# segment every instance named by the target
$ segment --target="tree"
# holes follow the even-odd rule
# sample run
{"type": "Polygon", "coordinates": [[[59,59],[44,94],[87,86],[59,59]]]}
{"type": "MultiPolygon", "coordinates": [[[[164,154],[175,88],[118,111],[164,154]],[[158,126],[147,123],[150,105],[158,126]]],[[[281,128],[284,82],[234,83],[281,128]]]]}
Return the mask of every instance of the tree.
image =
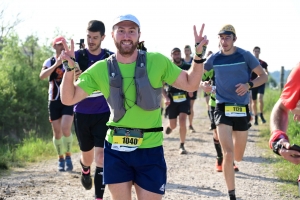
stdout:
{"type": "Polygon", "coordinates": [[[22,139],[26,133],[33,130],[41,136],[46,133],[47,135],[51,129],[48,119],[47,102],[47,81],[40,81],[39,76],[43,61],[53,53],[50,48],[46,46],[38,46],[38,37],[31,35],[26,38],[25,42],[21,41],[16,33],[12,32],[3,40],[3,47],[0,53],[0,67],[1,73],[0,78],[0,107],[1,111],[0,120],[0,139],[7,138],[18,140],[22,139]]]}

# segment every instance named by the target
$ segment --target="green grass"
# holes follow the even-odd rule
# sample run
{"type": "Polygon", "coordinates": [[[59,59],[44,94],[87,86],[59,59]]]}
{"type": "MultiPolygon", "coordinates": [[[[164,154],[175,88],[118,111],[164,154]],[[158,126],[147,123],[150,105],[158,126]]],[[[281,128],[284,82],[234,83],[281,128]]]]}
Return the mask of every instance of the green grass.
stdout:
{"type": "MultiPolygon", "coordinates": [[[[281,181],[286,182],[284,186],[278,189],[287,193],[287,192],[292,194],[296,197],[299,197],[298,188],[296,181],[300,173],[300,165],[295,165],[283,159],[275,154],[270,150],[268,145],[268,141],[270,137],[270,130],[268,125],[266,126],[259,126],[261,139],[260,147],[268,149],[268,154],[263,156],[270,160],[271,164],[270,164],[275,170],[276,175],[281,181]]],[[[264,113],[266,119],[270,119],[270,114],[274,105],[280,97],[280,91],[267,89],[264,98],[264,108],[265,112],[264,113]]],[[[290,112],[289,117],[289,124],[287,132],[291,144],[295,143],[300,145],[300,136],[299,138],[300,128],[299,123],[293,120],[293,116],[290,112]]]]}
{"type": "MultiPolygon", "coordinates": [[[[13,144],[6,144],[0,145],[0,170],[8,170],[12,167],[23,167],[29,163],[37,162],[48,159],[58,157],[52,141],[52,136],[49,135],[49,138],[45,139],[36,137],[36,134],[32,133],[27,137],[19,144],[11,145],[13,144]]],[[[73,140],[72,153],[79,152],[80,150],[78,144],[77,139],[75,134],[73,134],[73,140]]]]}

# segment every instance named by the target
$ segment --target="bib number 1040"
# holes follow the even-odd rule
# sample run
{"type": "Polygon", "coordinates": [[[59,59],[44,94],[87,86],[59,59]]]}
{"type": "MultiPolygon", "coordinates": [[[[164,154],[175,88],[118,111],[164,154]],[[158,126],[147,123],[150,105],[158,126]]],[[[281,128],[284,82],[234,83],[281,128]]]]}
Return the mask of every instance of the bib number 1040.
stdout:
{"type": "Polygon", "coordinates": [[[123,137],[122,140],[123,140],[123,144],[127,144],[136,145],[138,144],[138,139],[137,138],[129,137],[123,137]]]}

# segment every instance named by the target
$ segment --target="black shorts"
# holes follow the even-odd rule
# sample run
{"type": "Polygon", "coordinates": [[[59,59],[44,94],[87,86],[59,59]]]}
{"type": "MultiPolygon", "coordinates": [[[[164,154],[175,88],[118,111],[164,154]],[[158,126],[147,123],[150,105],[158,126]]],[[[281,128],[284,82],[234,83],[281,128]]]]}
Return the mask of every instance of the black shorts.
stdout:
{"type": "Polygon", "coordinates": [[[190,100],[196,100],[197,98],[197,91],[193,92],[193,97],[190,97],[190,100]]]}
{"type": "Polygon", "coordinates": [[[254,88],[251,89],[252,96],[251,94],[252,97],[252,100],[257,100],[257,94],[259,93],[260,94],[264,94],[265,88],[265,84],[262,85],[258,87],[254,88]]]}
{"type": "Polygon", "coordinates": [[[95,147],[99,147],[103,148],[104,146],[104,142],[108,128],[105,124],[109,121],[110,112],[103,113],[99,114],[88,114],[76,113],[75,111],[74,118],[74,122],[75,130],[78,140],[81,152],[82,151],[89,151],[93,148],[95,147]]]}
{"type": "Polygon", "coordinates": [[[174,103],[176,102],[171,101],[170,105],[167,107],[168,113],[167,111],[169,119],[176,119],[179,114],[181,113],[185,113],[189,115],[190,115],[190,101],[188,98],[187,100],[179,103],[174,103]]]}
{"type": "Polygon", "coordinates": [[[231,126],[232,126],[233,131],[246,131],[249,129],[248,124],[248,123],[250,120],[250,115],[248,105],[244,105],[246,106],[246,110],[247,116],[243,117],[229,117],[225,115],[225,104],[223,103],[221,104],[217,104],[215,110],[214,114],[215,120],[215,125],[217,126],[220,124],[225,124],[231,126]]]}
{"type": "Polygon", "coordinates": [[[214,115],[215,109],[216,108],[211,106],[210,108],[211,108],[209,112],[209,116],[211,123],[211,127],[212,129],[216,129],[215,119],[214,115]]]}
{"type": "Polygon", "coordinates": [[[74,112],[73,111],[73,106],[69,106],[62,104],[61,100],[56,100],[52,101],[49,101],[48,104],[48,110],[50,123],[51,122],[55,120],[59,119],[64,115],[70,115],[72,116],[74,112]]]}

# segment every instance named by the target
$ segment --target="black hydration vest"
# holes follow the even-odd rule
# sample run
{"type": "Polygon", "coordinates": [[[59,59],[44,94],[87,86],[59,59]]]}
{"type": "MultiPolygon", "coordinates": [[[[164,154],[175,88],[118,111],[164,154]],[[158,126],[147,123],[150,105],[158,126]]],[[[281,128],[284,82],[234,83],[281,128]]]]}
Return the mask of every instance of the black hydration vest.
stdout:
{"type": "MultiPolygon", "coordinates": [[[[160,108],[162,93],[162,88],[153,88],[149,80],[147,72],[146,61],[146,52],[139,50],[138,53],[135,70],[134,80],[136,88],[136,99],[135,104],[145,110],[150,111],[160,108]]],[[[123,89],[123,80],[118,63],[116,59],[115,54],[113,54],[107,59],[109,78],[110,91],[110,95],[107,100],[111,111],[111,115],[113,116],[113,121],[116,122],[120,120],[125,114],[126,110],[124,105],[125,103],[125,95],[123,89]]]]}

